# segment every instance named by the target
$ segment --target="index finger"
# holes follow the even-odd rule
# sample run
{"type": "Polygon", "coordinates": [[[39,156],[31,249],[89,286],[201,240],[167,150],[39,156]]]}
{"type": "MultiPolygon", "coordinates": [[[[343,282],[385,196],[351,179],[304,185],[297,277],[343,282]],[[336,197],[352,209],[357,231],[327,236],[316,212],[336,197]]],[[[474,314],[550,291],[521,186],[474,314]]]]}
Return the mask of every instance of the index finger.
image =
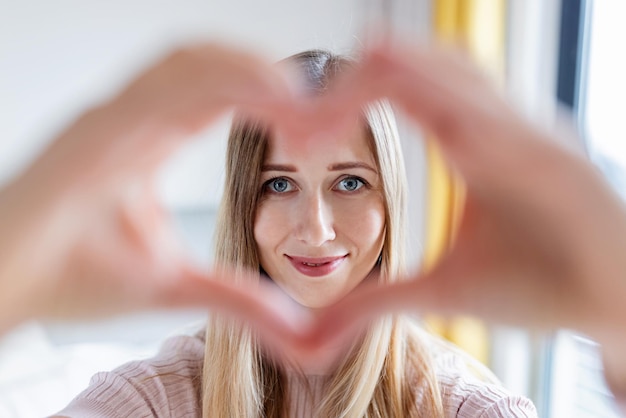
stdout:
{"type": "Polygon", "coordinates": [[[441,147],[447,160],[462,171],[471,170],[477,159],[507,156],[515,138],[522,138],[517,132],[525,132],[527,125],[514,111],[497,87],[471,62],[456,51],[450,51],[434,45],[393,44],[375,46],[366,51],[360,65],[337,82],[333,99],[328,101],[338,109],[355,109],[370,101],[385,97],[401,108],[409,118],[421,126],[441,147]]]}

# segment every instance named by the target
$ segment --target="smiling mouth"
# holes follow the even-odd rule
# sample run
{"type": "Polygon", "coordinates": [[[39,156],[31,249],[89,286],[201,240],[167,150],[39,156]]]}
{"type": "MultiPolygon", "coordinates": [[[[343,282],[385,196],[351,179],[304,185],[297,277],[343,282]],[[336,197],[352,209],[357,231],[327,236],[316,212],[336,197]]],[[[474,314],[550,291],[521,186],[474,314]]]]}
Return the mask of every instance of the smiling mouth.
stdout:
{"type": "Polygon", "coordinates": [[[318,258],[301,257],[285,255],[289,260],[297,271],[307,276],[316,277],[324,276],[331,273],[337,269],[343,262],[348,255],[318,258]]]}

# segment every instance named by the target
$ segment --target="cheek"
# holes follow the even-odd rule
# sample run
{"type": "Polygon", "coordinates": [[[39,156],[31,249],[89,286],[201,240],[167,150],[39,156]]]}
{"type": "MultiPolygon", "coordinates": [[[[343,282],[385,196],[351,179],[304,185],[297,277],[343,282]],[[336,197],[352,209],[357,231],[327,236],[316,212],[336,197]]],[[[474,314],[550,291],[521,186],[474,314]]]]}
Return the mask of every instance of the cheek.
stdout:
{"type": "Polygon", "coordinates": [[[277,210],[272,204],[262,204],[257,208],[254,226],[254,238],[261,256],[271,251],[278,243],[283,233],[283,229],[285,225],[284,218],[284,211],[277,210]]]}
{"type": "MultiPolygon", "coordinates": [[[[383,203],[380,199],[373,199],[363,204],[355,205],[350,205],[344,212],[344,216],[342,216],[342,230],[357,245],[366,247],[373,246],[372,250],[379,251],[378,246],[382,245],[385,223],[385,215],[383,203]]],[[[362,248],[362,250],[367,250],[367,248],[362,248]]]]}
{"type": "MultiPolygon", "coordinates": [[[[365,212],[363,217],[364,223],[360,228],[370,241],[377,246],[383,245],[382,244],[385,226],[385,218],[382,206],[375,209],[373,208],[365,212]]],[[[376,252],[378,253],[379,249],[377,247],[376,252]]]]}

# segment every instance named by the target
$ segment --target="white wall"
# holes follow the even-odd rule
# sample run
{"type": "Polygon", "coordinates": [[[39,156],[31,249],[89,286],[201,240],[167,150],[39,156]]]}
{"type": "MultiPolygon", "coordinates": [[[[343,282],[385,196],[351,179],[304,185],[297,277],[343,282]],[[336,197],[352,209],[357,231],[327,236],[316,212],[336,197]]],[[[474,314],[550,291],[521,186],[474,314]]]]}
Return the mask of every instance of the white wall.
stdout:
{"type": "MultiPolygon", "coordinates": [[[[262,50],[276,59],[309,47],[324,47],[346,52],[356,40],[354,36],[361,27],[355,0],[340,1],[320,0],[314,2],[270,0],[216,0],[110,0],[106,1],[84,0],[1,0],[0,28],[0,136],[3,145],[0,154],[0,181],[4,181],[21,167],[60,129],[80,113],[84,107],[112,94],[141,68],[175,46],[187,40],[224,38],[236,43],[246,43],[252,48],[262,50]]],[[[163,182],[167,202],[177,207],[183,207],[214,203],[220,178],[225,126],[224,122],[220,127],[203,136],[167,174],[163,182]]]]}

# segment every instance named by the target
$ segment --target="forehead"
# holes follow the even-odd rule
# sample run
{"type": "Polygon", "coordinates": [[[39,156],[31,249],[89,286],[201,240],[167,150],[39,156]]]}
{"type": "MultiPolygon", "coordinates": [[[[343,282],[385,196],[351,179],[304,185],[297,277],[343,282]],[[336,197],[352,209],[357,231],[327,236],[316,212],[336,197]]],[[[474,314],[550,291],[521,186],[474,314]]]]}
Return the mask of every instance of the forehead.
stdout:
{"type": "Polygon", "coordinates": [[[272,136],[269,140],[264,163],[279,163],[284,162],[309,164],[356,161],[367,162],[375,168],[377,164],[372,149],[372,142],[364,121],[360,120],[355,122],[341,132],[330,135],[321,135],[307,139],[286,137],[279,134],[272,136]]]}

